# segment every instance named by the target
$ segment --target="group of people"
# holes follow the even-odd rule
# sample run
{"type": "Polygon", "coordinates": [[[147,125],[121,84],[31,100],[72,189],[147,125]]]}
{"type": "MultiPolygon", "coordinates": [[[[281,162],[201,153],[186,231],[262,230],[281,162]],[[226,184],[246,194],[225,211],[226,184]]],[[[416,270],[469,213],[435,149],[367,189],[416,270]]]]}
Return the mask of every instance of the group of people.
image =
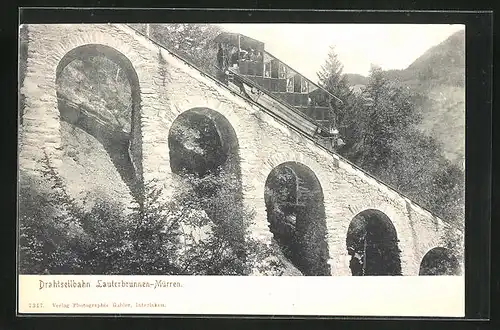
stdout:
{"type": "Polygon", "coordinates": [[[238,49],[238,47],[233,46],[225,52],[223,47],[220,43],[219,46],[217,56],[217,61],[220,68],[224,69],[230,67],[237,68],[240,61],[259,62],[263,62],[263,57],[262,52],[251,49],[249,51],[242,49],[238,49]]]}
{"type": "Polygon", "coordinates": [[[263,57],[262,53],[252,49],[249,50],[251,51],[241,50],[240,55],[240,60],[243,61],[257,62],[261,62],[263,61],[263,57]]]}

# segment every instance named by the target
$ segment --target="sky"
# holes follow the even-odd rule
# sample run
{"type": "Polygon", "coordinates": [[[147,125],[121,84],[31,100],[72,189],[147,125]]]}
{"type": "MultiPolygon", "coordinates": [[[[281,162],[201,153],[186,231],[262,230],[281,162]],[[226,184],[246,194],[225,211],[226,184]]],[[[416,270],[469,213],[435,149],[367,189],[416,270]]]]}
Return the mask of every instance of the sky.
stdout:
{"type": "Polygon", "coordinates": [[[308,78],[316,82],[317,78],[316,73],[325,62],[330,46],[334,46],[339,59],[344,66],[344,73],[355,73],[367,76],[372,63],[381,66],[384,70],[395,69],[403,69],[407,67],[427,50],[443,41],[455,32],[465,29],[464,25],[432,24],[217,24],[225,30],[231,32],[237,32],[264,42],[266,50],[308,78]]]}

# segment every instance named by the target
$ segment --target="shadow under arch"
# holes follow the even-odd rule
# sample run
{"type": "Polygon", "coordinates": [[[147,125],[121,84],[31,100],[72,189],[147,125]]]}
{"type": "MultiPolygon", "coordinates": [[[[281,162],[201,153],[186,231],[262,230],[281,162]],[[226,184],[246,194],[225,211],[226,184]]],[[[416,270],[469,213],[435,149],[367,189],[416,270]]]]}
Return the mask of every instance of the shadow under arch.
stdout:
{"type": "Polygon", "coordinates": [[[401,270],[400,249],[399,251],[396,229],[387,215],[380,211],[375,209],[368,209],[359,213],[352,219],[347,232],[346,242],[348,253],[351,257],[350,265],[351,271],[353,276],[375,276],[402,275],[401,270]]]}
{"type": "Polygon", "coordinates": [[[420,265],[419,276],[440,275],[461,275],[461,271],[458,259],[453,255],[452,251],[446,248],[442,247],[436,247],[429,250],[422,259],[420,265]]]}
{"type": "Polygon", "coordinates": [[[332,274],[328,262],[329,256],[326,238],[326,217],[322,187],[314,172],[307,166],[299,162],[289,161],[276,166],[269,174],[266,180],[264,195],[270,230],[285,256],[306,276],[328,276],[332,274]]]}
{"type": "Polygon", "coordinates": [[[98,140],[107,152],[121,177],[139,203],[143,200],[139,194],[143,177],[142,169],[141,122],[140,118],[141,110],[141,100],[139,79],[137,73],[130,60],[123,54],[112,47],[100,44],[87,44],[75,48],[66,53],[60,61],[56,69],[56,79],[58,107],[60,112],[60,119],[68,123],[74,127],[78,127],[98,140]],[[97,57],[102,57],[114,63],[119,69],[116,76],[123,75],[130,86],[131,106],[131,113],[127,119],[130,129],[120,129],[110,124],[108,118],[89,106],[72,100],[68,96],[61,92],[60,81],[68,65],[74,61],[79,60],[88,66],[90,61],[97,57]]]}
{"type": "MultiPolygon", "coordinates": [[[[245,212],[243,202],[239,146],[236,132],[226,117],[214,110],[202,107],[196,107],[181,113],[174,121],[169,131],[168,140],[170,164],[172,172],[182,178],[195,192],[190,198],[192,203],[197,202],[216,226],[217,234],[221,234],[231,245],[235,252],[238,259],[244,262],[245,256],[244,244],[245,236],[245,212]]],[[[238,266],[235,271],[239,274],[243,272],[243,268],[238,266]]]]}

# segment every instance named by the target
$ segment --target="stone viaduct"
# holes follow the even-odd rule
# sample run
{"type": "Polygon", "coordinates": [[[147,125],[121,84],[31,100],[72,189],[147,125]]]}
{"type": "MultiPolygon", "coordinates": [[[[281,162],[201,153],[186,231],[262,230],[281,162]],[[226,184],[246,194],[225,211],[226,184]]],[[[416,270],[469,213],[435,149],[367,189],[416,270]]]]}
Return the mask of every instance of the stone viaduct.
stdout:
{"type": "Polygon", "coordinates": [[[255,211],[255,223],[252,228],[253,235],[266,242],[272,239],[266,208],[265,187],[270,173],[282,164],[288,164],[296,174],[318,186],[322,195],[316,207],[324,209],[328,263],[331,275],[340,276],[351,276],[349,252],[346,241],[350,225],[363,212],[374,216],[396,240],[400,253],[402,275],[418,275],[422,261],[428,252],[444,245],[442,237],[446,227],[443,221],[332,152],[325,149],[278,118],[271,112],[252,103],[127,26],[119,24],[69,24],[65,25],[29,25],[29,46],[26,75],[21,92],[25,97],[25,111],[20,139],[20,167],[30,169],[46,150],[56,165],[61,158],[60,117],[56,92],[56,76],[72,60],[96,52],[112,58],[126,71],[132,87],[133,109],[129,154],[138,180],[155,179],[168,189],[173,186],[168,136],[170,128],[178,116],[194,109],[213,120],[222,132],[221,136],[237,155],[241,172],[241,186],[244,205],[255,211]]]}

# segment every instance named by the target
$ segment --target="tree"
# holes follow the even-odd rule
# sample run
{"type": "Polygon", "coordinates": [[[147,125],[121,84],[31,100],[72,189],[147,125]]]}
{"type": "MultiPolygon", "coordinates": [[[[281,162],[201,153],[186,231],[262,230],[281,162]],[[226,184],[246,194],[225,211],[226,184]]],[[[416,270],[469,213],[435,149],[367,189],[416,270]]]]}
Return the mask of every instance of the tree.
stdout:
{"type": "MultiPolygon", "coordinates": [[[[444,237],[447,245],[454,248],[459,254],[460,240],[456,230],[461,231],[463,227],[464,211],[464,174],[462,170],[444,159],[442,149],[434,139],[423,134],[417,127],[421,119],[420,114],[416,111],[412,90],[399,84],[378,66],[372,66],[369,77],[369,81],[361,97],[347,97],[343,107],[344,111],[341,122],[344,127],[342,136],[347,144],[337,151],[349,160],[430,210],[452,226],[444,237]]],[[[323,85],[331,92],[341,95],[346,83],[341,78],[342,66],[332,51],[318,76],[324,81],[323,85]]]]}
{"type": "Polygon", "coordinates": [[[363,130],[363,136],[355,145],[357,154],[356,163],[378,177],[448,221],[453,222],[463,220],[463,212],[459,210],[463,204],[463,171],[444,159],[442,149],[433,138],[423,134],[416,126],[421,119],[415,109],[410,91],[387,80],[381,68],[373,67],[370,76],[370,80],[366,90],[367,105],[365,109],[367,116],[357,116],[358,121],[363,130]]]}
{"type": "Polygon", "coordinates": [[[349,87],[347,77],[343,73],[343,66],[339,59],[335,51],[335,47],[330,45],[330,48],[327,59],[324,65],[322,65],[320,70],[317,74],[321,86],[327,90],[341,99],[348,98],[352,93],[349,87]]]}
{"type": "Polygon", "coordinates": [[[343,102],[333,99],[331,105],[335,112],[335,113],[332,119],[335,127],[345,127],[356,103],[354,94],[350,89],[347,78],[343,73],[343,66],[338,58],[334,46],[330,46],[330,48],[327,59],[317,74],[321,86],[329,92],[339,98],[343,102]]]}
{"type": "MultiPolygon", "coordinates": [[[[150,37],[168,50],[176,54],[181,56],[199,68],[204,72],[215,75],[216,71],[214,66],[216,59],[217,48],[213,40],[222,30],[214,25],[206,24],[174,23],[172,24],[150,24],[150,37]]],[[[131,24],[132,27],[142,33],[146,33],[145,24],[131,24]]]]}
{"type": "Polygon", "coordinates": [[[354,140],[349,142],[341,151],[342,154],[355,163],[375,175],[380,174],[383,169],[387,167],[391,156],[392,146],[399,137],[412,130],[419,119],[411,100],[409,92],[403,88],[391,83],[385,76],[380,67],[372,66],[370,73],[369,82],[363,95],[363,103],[358,102],[355,110],[350,113],[351,118],[346,120],[349,124],[346,130],[354,130],[350,135],[354,140]]]}
{"type": "MultiPolygon", "coordinates": [[[[434,203],[433,207],[440,216],[445,219],[449,219],[450,222],[455,222],[462,223],[465,212],[465,195],[464,191],[465,183],[465,172],[456,164],[454,164],[447,160],[443,159],[434,173],[432,180],[432,188],[434,199],[434,203]]],[[[458,229],[462,230],[461,225],[458,229]]]]}
{"type": "MultiPolygon", "coordinates": [[[[142,188],[144,202],[128,212],[110,200],[99,200],[89,212],[79,206],[66,192],[65,185],[50,161],[46,154],[42,164],[43,180],[23,172],[21,177],[20,202],[20,273],[25,274],[94,274],[111,275],[122,274],[145,275],[248,275],[257,266],[262,273],[279,274],[283,273],[284,263],[273,257],[275,253],[272,248],[248,236],[254,214],[245,209],[235,210],[243,220],[242,227],[233,229],[238,231],[243,230],[245,239],[235,247],[225,226],[221,231],[204,209],[208,202],[199,200],[190,188],[179,190],[171,200],[165,201],[161,198],[162,192],[156,181],[146,182],[142,188]],[[236,253],[238,247],[246,251],[243,258],[236,253]]],[[[230,202],[221,192],[211,197],[211,205],[220,205],[220,199],[230,202]]],[[[227,216],[236,216],[234,212],[227,216]]]]}

